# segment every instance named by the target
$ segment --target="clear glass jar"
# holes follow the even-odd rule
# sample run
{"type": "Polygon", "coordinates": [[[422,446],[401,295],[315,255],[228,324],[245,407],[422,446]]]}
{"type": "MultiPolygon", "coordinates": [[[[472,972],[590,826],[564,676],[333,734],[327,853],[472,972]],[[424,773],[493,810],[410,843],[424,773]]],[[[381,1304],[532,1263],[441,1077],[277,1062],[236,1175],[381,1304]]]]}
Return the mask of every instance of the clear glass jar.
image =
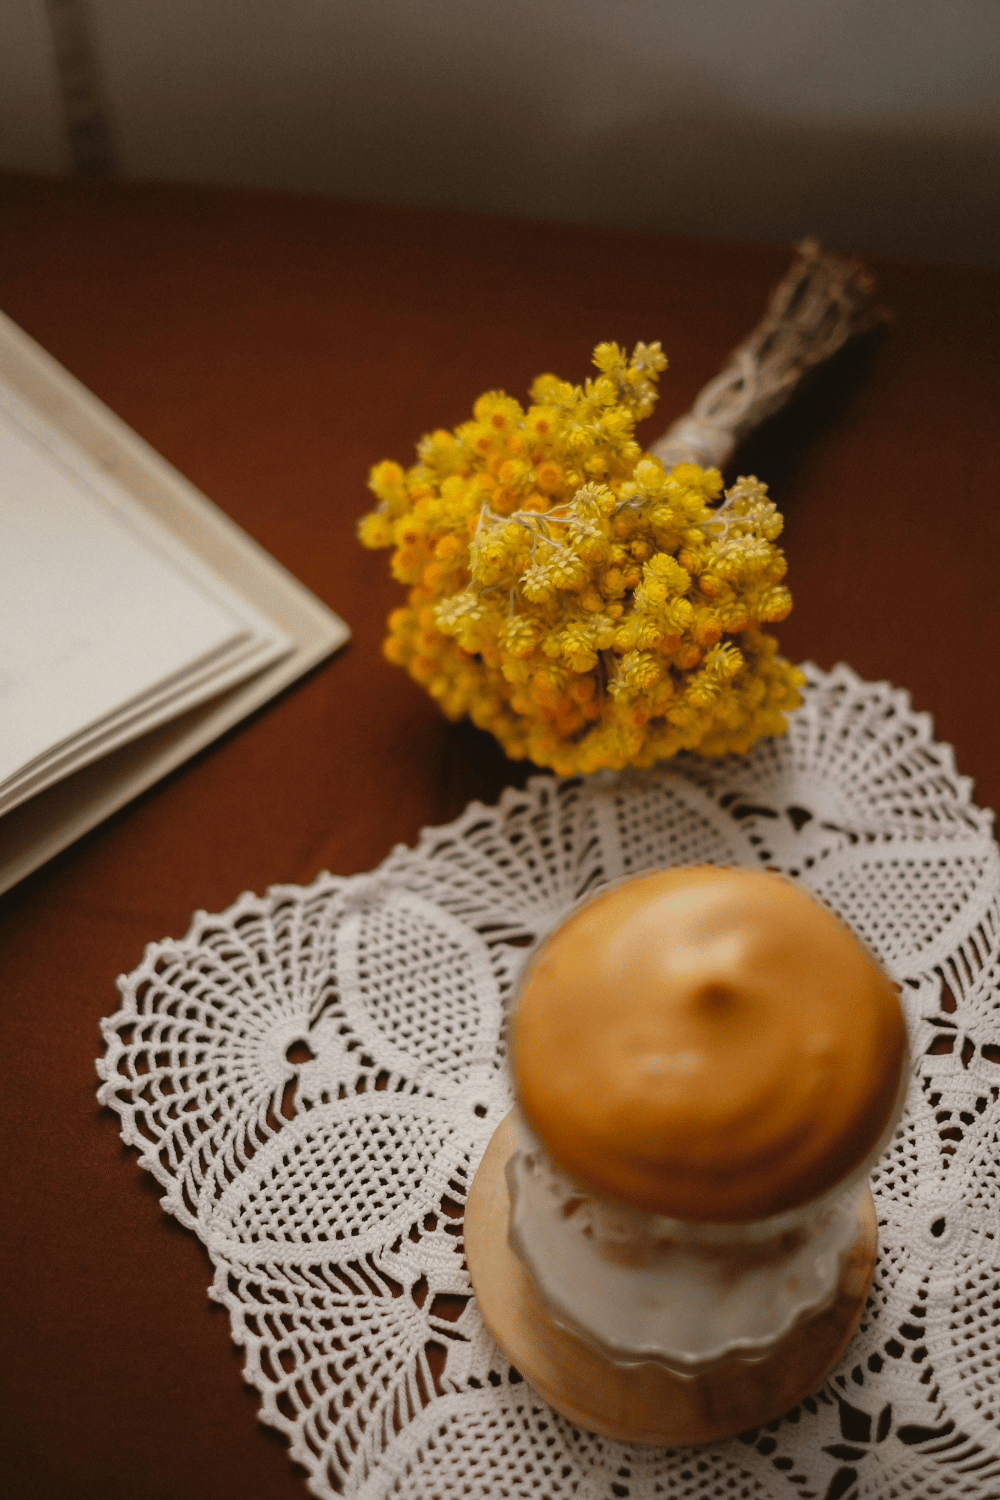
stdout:
{"type": "Polygon", "coordinates": [[[552,1322],[581,1338],[618,1366],[655,1362],[677,1375],[695,1377],[723,1358],[752,1362],[766,1358],[789,1330],[832,1303],[871,1204],[867,1175],[895,1133],[909,1072],[904,1066],[896,1105],[884,1132],[868,1157],[844,1182],[814,1202],[766,1220],[742,1224],[698,1224],[671,1219],[598,1196],[578,1184],[553,1162],[519,1110],[515,1114],[516,1149],[506,1169],[511,1203],[509,1243],[531,1277],[552,1322]]]}

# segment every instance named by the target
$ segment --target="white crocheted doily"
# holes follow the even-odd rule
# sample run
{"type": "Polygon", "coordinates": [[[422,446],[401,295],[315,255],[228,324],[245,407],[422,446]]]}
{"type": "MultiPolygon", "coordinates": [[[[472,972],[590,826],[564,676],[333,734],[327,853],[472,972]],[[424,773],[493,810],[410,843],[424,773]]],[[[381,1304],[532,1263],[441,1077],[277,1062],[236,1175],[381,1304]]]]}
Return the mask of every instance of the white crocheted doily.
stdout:
{"type": "Polygon", "coordinates": [[[1000,1493],[1000,1004],[1000,885],[990,815],[972,806],[970,785],[903,693],[840,668],[828,675],[809,667],[809,688],[785,738],[761,742],[748,757],[709,761],[686,755],[656,771],[534,781],[395,851],[375,873],[244,895],[222,915],[196,914],[187,938],[150,945],[137,971],[120,981],[123,1007],[105,1022],[100,1099],[119,1113],[123,1136],[164,1189],[163,1205],[204,1240],[216,1269],[212,1295],[226,1306],[266,1423],[282,1429],[316,1496],[610,1500],[614,1497],[997,1497],[1000,1493]],[[902,986],[915,1066],[904,1120],[872,1183],[881,1227],[878,1269],[862,1324],[835,1374],[811,1397],[769,1428],[692,1450],[635,1450],[576,1430],[535,1396],[486,1335],[470,1292],[462,1245],[463,1200],[484,1147],[511,1102],[503,1061],[503,999],[531,941],[583,892],[634,871],[697,860],[783,869],[852,923],[902,986]]]}

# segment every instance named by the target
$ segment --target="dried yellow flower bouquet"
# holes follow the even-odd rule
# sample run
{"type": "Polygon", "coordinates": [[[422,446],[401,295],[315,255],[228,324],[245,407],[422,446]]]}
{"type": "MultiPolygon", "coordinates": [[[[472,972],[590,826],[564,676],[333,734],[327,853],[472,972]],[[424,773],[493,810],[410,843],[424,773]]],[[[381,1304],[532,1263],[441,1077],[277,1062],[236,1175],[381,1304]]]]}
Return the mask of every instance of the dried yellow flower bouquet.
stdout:
{"type": "Polygon", "coordinates": [[[777,654],[777,642],[759,627],[783,619],[791,610],[784,555],[774,543],[784,524],[762,482],[742,477],[723,497],[720,471],[684,462],[668,470],[634,441],[634,424],[651,413],[666,360],[658,343],[638,344],[630,358],[614,343],[600,343],[593,355],[599,375],[580,387],[543,374],[533,383],[528,411],[502,392],[485,393],[456,432],[434,431],[418,443],[418,462],[407,471],[389,460],[375,466],[368,481],[380,503],[359,522],[359,537],[367,548],[393,547],[392,574],[411,589],[407,604],[391,613],[384,654],[428,689],[451,719],[465,715],[495,735],[511,758],[525,757],[562,774],[651,764],[684,748],[712,756],[745,751],[760,737],[785,731],[785,712],[798,705],[802,674],[777,654]]]}

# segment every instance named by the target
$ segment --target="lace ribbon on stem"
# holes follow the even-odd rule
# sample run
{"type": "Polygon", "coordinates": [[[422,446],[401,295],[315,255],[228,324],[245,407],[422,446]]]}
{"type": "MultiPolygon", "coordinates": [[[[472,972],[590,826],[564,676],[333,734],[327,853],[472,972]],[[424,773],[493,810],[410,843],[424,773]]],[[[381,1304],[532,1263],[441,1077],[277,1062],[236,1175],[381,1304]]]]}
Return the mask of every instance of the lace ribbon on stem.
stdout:
{"type": "Polygon", "coordinates": [[[690,411],[676,421],[649,450],[669,468],[684,461],[723,468],[741,441],[755,428],[787,403],[808,372],[837,352],[850,338],[865,333],[890,316],[876,303],[874,279],[858,259],[823,251],[817,240],[809,238],[799,243],[797,259],[772,293],[764,317],[733,352],[727,366],[701,390],[690,411]]]}

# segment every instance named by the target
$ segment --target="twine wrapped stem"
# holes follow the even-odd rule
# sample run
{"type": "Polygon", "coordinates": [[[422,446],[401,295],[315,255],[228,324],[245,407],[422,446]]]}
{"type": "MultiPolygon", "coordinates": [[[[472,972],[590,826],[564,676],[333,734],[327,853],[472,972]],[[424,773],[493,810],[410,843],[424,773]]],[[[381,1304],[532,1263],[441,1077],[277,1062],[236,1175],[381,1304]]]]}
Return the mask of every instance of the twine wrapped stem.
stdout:
{"type": "Polygon", "coordinates": [[[797,259],[773,292],[763,319],[735,349],[726,367],[701,390],[690,411],[676,421],[649,450],[669,468],[680,462],[693,462],[723,468],[745,436],[786,403],[809,371],[833,355],[851,338],[869,330],[889,316],[876,302],[874,280],[859,260],[823,251],[816,239],[804,239],[797,247],[797,259]]]}

